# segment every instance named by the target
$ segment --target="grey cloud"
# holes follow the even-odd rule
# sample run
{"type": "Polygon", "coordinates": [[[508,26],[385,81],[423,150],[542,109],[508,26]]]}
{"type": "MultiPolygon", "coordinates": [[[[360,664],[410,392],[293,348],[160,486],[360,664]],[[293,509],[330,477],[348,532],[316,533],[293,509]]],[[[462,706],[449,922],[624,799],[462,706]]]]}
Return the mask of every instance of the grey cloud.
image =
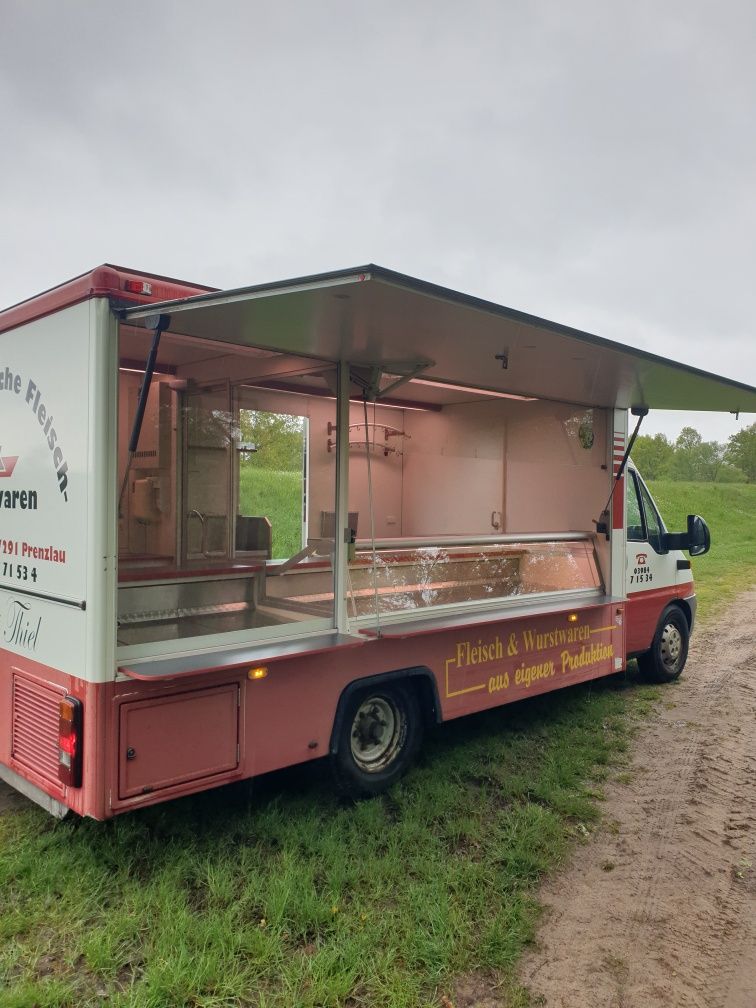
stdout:
{"type": "Polygon", "coordinates": [[[557,3],[344,3],[149,2],[1,0],[4,25],[0,43],[0,114],[3,124],[0,303],[7,304],[105,260],[227,287],[371,260],[753,382],[756,378],[753,331],[756,204],[754,192],[756,70],[751,51],[756,12],[751,3],[557,3]]]}

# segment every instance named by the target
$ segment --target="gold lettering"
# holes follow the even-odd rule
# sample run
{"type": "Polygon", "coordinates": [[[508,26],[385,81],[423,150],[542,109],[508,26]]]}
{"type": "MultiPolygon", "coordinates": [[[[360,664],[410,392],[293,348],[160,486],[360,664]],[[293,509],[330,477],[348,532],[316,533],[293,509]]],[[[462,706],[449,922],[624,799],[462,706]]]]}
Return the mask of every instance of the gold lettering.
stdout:
{"type": "Polygon", "coordinates": [[[484,644],[482,639],[478,639],[477,643],[473,645],[470,641],[458,642],[455,646],[456,652],[454,661],[458,670],[500,660],[504,657],[504,645],[498,634],[491,642],[484,644]]]}
{"type": "Polygon", "coordinates": [[[509,675],[507,672],[491,676],[488,681],[488,690],[489,694],[507,689],[509,686],[509,675]]]}
{"type": "Polygon", "coordinates": [[[579,652],[575,653],[565,649],[561,653],[562,673],[599,664],[614,657],[614,644],[592,644],[588,646],[583,645],[579,652]]]}
{"type": "Polygon", "coordinates": [[[585,625],[567,627],[555,627],[554,629],[542,632],[536,632],[530,629],[522,631],[522,641],[524,649],[527,653],[550,649],[562,645],[588,640],[590,636],[590,627],[585,625]]]}
{"type": "Polygon", "coordinates": [[[552,677],[555,673],[555,666],[551,660],[531,666],[526,666],[524,661],[515,672],[515,683],[518,685],[524,685],[526,689],[539,680],[552,677]]]}

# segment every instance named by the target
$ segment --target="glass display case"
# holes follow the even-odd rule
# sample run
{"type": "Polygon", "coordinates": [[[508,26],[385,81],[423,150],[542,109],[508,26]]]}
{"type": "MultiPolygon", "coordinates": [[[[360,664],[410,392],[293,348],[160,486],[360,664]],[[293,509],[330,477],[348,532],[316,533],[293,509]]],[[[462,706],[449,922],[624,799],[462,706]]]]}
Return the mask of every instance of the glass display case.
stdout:
{"type": "Polygon", "coordinates": [[[376,551],[363,547],[357,550],[354,561],[349,565],[348,592],[348,613],[353,617],[381,616],[438,607],[571,591],[604,590],[591,536],[576,535],[574,539],[549,538],[544,536],[501,537],[487,543],[466,543],[462,540],[452,543],[414,541],[403,546],[399,540],[388,544],[376,543],[376,551]]]}

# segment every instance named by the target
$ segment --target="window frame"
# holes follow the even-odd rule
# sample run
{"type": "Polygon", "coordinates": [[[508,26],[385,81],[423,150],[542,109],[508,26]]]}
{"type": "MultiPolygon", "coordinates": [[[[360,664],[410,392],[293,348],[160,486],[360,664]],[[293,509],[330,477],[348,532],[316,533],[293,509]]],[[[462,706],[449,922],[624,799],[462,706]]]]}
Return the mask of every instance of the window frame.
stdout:
{"type": "Polygon", "coordinates": [[[641,476],[636,470],[628,469],[628,473],[633,479],[643,527],[644,539],[631,538],[628,531],[629,527],[626,521],[626,533],[628,542],[643,542],[648,544],[657,555],[666,555],[669,551],[663,544],[664,537],[667,531],[665,525],[651,494],[641,476]],[[659,528],[659,541],[658,546],[654,544],[649,533],[649,522],[647,514],[647,501],[650,506],[659,528]]]}
{"type": "MultiPolygon", "coordinates": [[[[642,533],[640,538],[630,535],[630,526],[626,516],[625,528],[626,536],[628,542],[648,542],[648,530],[636,472],[628,467],[627,475],[632,485],[638,507],[638,510],[641,522],[641,529],[642,533]]],[[[626,493],[626,509],[627,507],[627,491],[626,493]]]]}

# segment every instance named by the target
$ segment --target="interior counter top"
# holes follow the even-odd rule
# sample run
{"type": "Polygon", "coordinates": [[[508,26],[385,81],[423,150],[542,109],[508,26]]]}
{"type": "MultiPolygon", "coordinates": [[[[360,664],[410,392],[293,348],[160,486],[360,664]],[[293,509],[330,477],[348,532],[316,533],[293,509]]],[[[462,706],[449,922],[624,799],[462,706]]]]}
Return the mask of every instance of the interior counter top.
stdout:
{"type": "Polygon", "coordinates": [[[211,566],[206,563],[191,563],[178,567],[167,564],[145,565],[144,561],[131,565],[131,560],[125,563],[119,561],[118,584],[131,584],[136,583],[174,581],[185,579],[242,576],[255,573],[265,568],[265,562],[247,563],[225,563],[211,566]]]}

